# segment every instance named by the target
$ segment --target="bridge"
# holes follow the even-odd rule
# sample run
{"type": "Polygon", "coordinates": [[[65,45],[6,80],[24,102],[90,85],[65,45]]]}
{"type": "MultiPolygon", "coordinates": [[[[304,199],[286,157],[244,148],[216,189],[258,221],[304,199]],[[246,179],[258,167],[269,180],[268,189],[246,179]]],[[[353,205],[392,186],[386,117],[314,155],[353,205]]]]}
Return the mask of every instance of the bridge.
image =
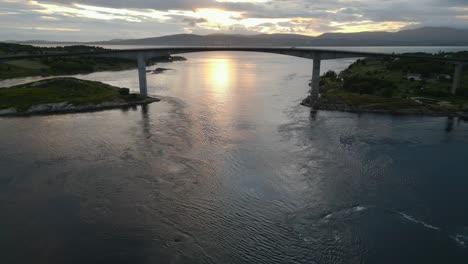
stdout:
{"type": "Polygon", "coordinates": [[[430,56],[403,54],[396,54],[350,51],[346,51],[306,48],[284,47],[233,47],[223,46],[221,47],[169,47],[145,49],[113,50],[99,51],[95,52],[47,54],[33,55],[24,55],[0,57],[0,62],[6,61],[53,57],[82,56],[90,56],[135,59],[138,67],[139,85],[139,90],[141,95],[147,96],[146,61],[151,59],[178,54],[199,52],[222,51],[258,52],[285,55],[309,59],[313,60],[311,89],[310,91],[312,100],[317,99],[319,94],[319,88],[321,61],[326,60],[349,58],[372,57],[407,58],[431,60],[454,64],[454,72],[451,93],[455,94],[457,90],[461,87],[463,74],[463,67],[468,64],[468,59],[462,59],[430,56]]]}

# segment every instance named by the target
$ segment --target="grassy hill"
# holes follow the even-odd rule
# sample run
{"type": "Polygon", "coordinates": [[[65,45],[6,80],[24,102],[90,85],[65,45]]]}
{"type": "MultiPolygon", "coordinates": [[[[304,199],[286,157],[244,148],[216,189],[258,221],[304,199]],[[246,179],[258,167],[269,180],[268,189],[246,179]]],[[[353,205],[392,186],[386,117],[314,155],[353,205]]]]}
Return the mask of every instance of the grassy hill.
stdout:
{"type": "Polygon", "coordinates": [[[137,94],[129,94],[127,89],[123,89],[99,82],[89,81],[72,78],[54,78],[20,85],[7,88],[0,88],[0,110],[3,109],[15,108],[18,112],[23,112],[29,109],[33,106],[44,104],[62,103],[66,102],[70,105],[80,106],[87,105],[97,105],[106,102],[122,102],[120,103],[140,101],[146,98],[137,94]]]}

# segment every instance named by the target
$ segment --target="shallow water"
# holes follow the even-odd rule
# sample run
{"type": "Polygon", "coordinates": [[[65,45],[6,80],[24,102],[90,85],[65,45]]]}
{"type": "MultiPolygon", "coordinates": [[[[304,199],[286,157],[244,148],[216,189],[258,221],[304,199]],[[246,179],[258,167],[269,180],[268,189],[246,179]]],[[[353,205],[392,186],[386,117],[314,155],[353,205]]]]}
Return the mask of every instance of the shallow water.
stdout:
{"type": "MultiPolygon", "coordinates": [[[[468,123],[458,119],[412,116],[395,116],[321,111],[314,115],[298,104],[307,93],[311,70],[311,61],[287,56],[232,52],[213,52],[201,54],[188,54],[189,61],[154,66],[174,69],[161,74],[148,76],[150,94],[162,97],[162,101],[145,107],[89,113],[0,119],[0,259],[5,263],[466,263],[468,259],[468,197],[465,192],[468,182],[466,164],[468,153],[468,123]]],[[[137,90],[137,70],[119,72],[105,72],[79,76],[137,90]]],[[[345,69],[353,60],[325,61],[322,71],[345,69]]],[[[0,82],[1,87],[36,79],[29,78],[0,82]]]]}

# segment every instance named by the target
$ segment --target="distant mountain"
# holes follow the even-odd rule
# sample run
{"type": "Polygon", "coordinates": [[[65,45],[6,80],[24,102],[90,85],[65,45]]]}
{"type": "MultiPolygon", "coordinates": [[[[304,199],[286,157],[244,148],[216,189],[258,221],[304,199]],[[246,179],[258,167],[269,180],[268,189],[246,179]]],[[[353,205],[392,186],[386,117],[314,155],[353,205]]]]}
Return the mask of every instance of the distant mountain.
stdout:
{"type": "Polygon", "coordinates": [[[273,34],[247,35],[215,34],[205,36],[192,34],[180,34],[176,35],[172,35],[159,37],[139,39],[134,39],[114,41],[94,42],[92,44],[107,45],[152,45],[175,46],[181,46],[185,45],[192,46],[226,46],[224,45],[233,46],[263,46],[268,45],[280,46],[303,45],[313,45],[314,37],[304,36],[299,35],[273,34]]]}
{"type": "MultiPolygon", "coordinates": [[[[468,29],[461,29],[438,27],[427,27],[418,29],[404,30],[397,32],[369,32],[347,33],[326,33],[316,37],[292,34],[261,34],[255,35],[213,34],[204,36],[192,34],[181,34],[157,37],[138,39],[118,39],[107,41],[80,43],[90,45],[148,45],[171,46],[468,46],[468,29]]],[[[47,41],[28,41],[19,43],[39,44],[42,43],[52,43],[47,41]]],[[[60,44],[69,44],[69,42],[61,42],[60,44]]]]}
{"type": "Polygon", "coordinates": [[[443,46],[448,45],[468,45],[468,29],[459,29],[439,27],[428,27],[416,29],[399,31],[400,32],[371,32],[347,33],[326,33],[316,38],[323,40],[331,40],[347,42],[360,41],[374,43],[377,45],[426,45],[430,46],[439,45],[443,46]]]}
{"type": "Polygon", "coordinates": [[[68,45],[73,45],[75,44],[82,45],[87,43],[81,42],[75,42],[61,41],[57,41],[39,40],[31,40],[21,41],[11,40],[7,40],[5,41],[0,41],[0,42],[18,44],[30,44],[53,45],[57,44],[68,45]]]}

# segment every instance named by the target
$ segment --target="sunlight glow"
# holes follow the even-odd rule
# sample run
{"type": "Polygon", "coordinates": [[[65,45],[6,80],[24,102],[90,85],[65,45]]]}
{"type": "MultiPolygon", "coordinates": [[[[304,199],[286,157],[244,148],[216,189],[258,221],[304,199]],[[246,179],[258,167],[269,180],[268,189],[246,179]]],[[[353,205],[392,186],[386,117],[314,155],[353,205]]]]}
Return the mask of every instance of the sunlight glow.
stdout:
{"type": "Polygon", "coordinates": [[[367,31],[388,31],[392,32],[397,31],[407,26],[418,24],[415,22],[404,22],[398,21],[376,22],[368,20],[363,21],[338,23],[340,22],[331,22],[330,25],[332,27],[336,27],[341,28],[333,32],[345,33],[360,32],[367,31]]]}
{"type": "Polygon", "coordinates": [[[168,11],[170,14],[175,15],[197,19],[202,19],[204,22],[197,23],[198,26],[208,29],[219,30],[224,28],[230,26],[237,24],[241,21],[243,12],[227,11],[219,9],[209,8],[201,8],[194,11],[170,10],[168,11]]]}
{"type": "Polygon", "coordinates": [[[213,87],[213,91],[218,94],[224,94],[228,90],[230,82],[231,68],[231,63],[229,59],[221,58],[215,58],[210,60],[210,64],[207,68],[209,72],[210,80],[213,87]]]}
{"type": "MultiPolygon", "coordinates": [[[[280,33],[310,35],[315,36],[322,33],[323,25],[329,26],[331,32],[347,33],[365,31],[397,31],[407,26],[417,24],[416,22],[394,21],[377,22],[365,19],[359,14],[354,14],[354,18],[359,18],[363,21],[330,21],[323,18],[305,17],[248,17],[245,11],[232,11],[215,8],[197,8],[193,10],[170,10],[136,9],[102,7],[76,3],[67,4],[52,3],[32,0],[27,2],[34,8],[32,10],[40,14],[42,19],[50,21],[60,20],[64,17],[71,17],[101,20],[120,20],[132,23],[138,23],[142,22],[149,23],[153,22],[170,24],[174,26],[179,26],[185,31],[190,33],[200,29],[211,31],[232,32],[239,30],[241,32],[247,31],[267,34],[280,33]]],[[[217,0],[217,2],[242,3],[269,3],[269,0],[217,0]]],[[[452,9],[461,12],[456,18],[464,20],[468,18],[464,12],[467,7],[456,7],[452,9]]],[[[335,15],[346,8],[323,10],[323,12],[335,15]]],[[[9,15],[9,13],[0,11],[0,15],[9,15]]],[[[57,31],[60,27],[54,27],[57,31]]],[[[66,31],[71,29],[63,29],[66,31]]]]}
{"type": "Polygon", "coordinates": [[[197,9],[193,12],[179,11],[171,11],[173,12],[177,12],[178,15],[182,15],[193,18],[202,19],[205,21],[203,22],[197,23],[197,26],[205,29],[216,30],[230,30],[236,27],[239,27],[254,31],[261,33],[294,33],[290,27],[279,25],[282,23],[289,23],[295,26],[298,31],[303,33],[306,32],[310,34],[316,34],[316,32],[307,28],[307,24],[315,20],[312,18],[243,18],[244,13],[240,12],[220,10],[221,9],[212,9],[205,8],[203,9],[197,9]]]}

